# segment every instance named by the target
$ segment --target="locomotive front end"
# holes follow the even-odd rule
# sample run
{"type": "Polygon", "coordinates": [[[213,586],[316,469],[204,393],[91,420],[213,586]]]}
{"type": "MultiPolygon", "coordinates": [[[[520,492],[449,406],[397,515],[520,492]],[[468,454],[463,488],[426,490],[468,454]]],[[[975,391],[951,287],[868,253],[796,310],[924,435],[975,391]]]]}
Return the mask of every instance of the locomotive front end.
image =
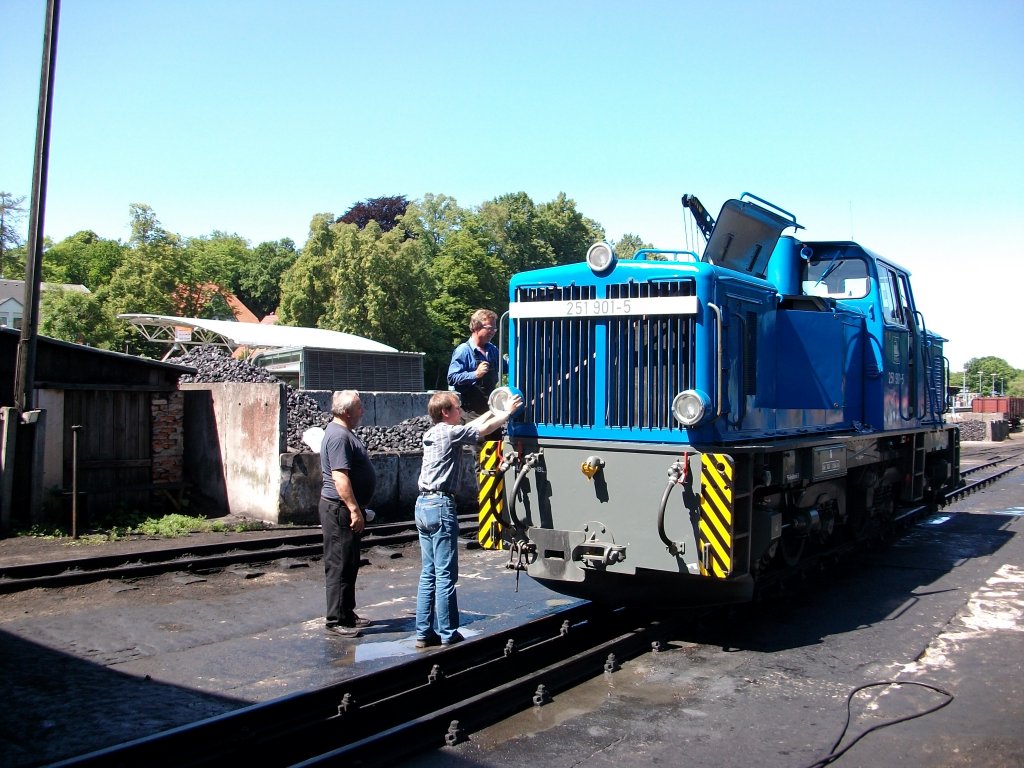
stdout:
{"type": "Polygon", "coordinates": [[[731,456],[697,450],[694,440],[703,435],[708,445],[717,411],[720,369],[716,366],[718,319],[710,294],[710,269],[687,252],[665,252],[616,264],[610,247],[603,243],[588,254],[587,264],[551,268],[514,277],[510,293],[510,383],[525,394],[524,410],[509,427],[507,452],[514,457],[515,473],[508,500],[509,523],[522,539],[523,561],[530,576],[560,592],[601,601],[691,604],[749,599],[752,585],[733,565],[731,456]]]}

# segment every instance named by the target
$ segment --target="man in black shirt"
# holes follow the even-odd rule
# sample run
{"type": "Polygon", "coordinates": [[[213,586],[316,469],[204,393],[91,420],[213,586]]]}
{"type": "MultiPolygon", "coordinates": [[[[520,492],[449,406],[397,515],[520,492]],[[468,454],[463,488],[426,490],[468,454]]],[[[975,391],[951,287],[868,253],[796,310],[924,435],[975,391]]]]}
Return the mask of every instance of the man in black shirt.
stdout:
{"type": "Polygon", "coordinates": [[[327,604],[326,630],[344,637],[359,637],[361,628],[371,623],[355,614],[355,587],[360,557],[360,535],[365,525],[364,509],[373,496],[376,482],[375,471],[365,448],[354,432],[363,414],[363,407],[357,391],[348,390],[334,393],[332,400],[332,420],[325,429],[320,451],[323,480],[323,486],[319,507],[323,538],[327,604]]]}

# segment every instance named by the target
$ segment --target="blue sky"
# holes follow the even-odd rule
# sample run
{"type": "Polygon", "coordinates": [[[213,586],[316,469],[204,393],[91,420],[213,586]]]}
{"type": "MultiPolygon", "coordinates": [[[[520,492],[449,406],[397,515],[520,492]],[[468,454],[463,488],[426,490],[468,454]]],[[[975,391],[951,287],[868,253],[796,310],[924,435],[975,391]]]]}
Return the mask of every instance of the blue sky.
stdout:
{"type": "MultiPolygon", "coordinates": [[[[468,207],[510,192],[525,191],[539,204],[565,192],[614,239],[633,232],[661,247],[687,246],[681,194],[695,193],[715,216],[724,201],[747,190],[795,214],[808,239],[853,239],[911,269],[916,297],[929,328],[951,339],[945,348],[954,371],[970,358],[995,354],[1024,369],[1024,346],[1019,335],[1024,289],[1017,278],[1024,240],[1024,1],[1014,0],[827,3],[798,0],[769,2],[521,0],[517,2],[359,2],[228,0],[63,0],[60,17],[45,228],[54,241],[88,228],[107,238],[128,239],[128,205],[148,203],[166,228],[189,238],[223,230],[257,243],[289,236],[301,247],[314,213],[342,213],[355,201],[385,195],[447,194],[468,207]]],[[[30,191],[45,2],[41,0],[0,0],[0,190],[27,196],[30,191]]]]}

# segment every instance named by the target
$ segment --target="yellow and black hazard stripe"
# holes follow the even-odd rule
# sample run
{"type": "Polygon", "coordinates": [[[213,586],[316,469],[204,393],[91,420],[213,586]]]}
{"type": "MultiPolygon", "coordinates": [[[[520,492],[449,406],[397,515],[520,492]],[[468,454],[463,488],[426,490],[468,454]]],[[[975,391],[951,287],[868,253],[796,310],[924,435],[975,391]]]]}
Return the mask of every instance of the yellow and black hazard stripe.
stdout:
{"type": "Polygon", "coordinates": [[[725,579],[732,572],[733,550],[733,489],[734,463],[731,457],[725,454],[701,454],[702,468],[700,515],[698,533],[699,563],[701,575],[725,579]]]}
{"type": "Polygon", "coordinates": [[[504,475],[499,469],[502,457],[502,440],[485,441],[481,448],[479,458],[480,469],[478,475],[479,492],[478,541],[483,549],[503,550],[501,520],[504,507],[504,475]]]}

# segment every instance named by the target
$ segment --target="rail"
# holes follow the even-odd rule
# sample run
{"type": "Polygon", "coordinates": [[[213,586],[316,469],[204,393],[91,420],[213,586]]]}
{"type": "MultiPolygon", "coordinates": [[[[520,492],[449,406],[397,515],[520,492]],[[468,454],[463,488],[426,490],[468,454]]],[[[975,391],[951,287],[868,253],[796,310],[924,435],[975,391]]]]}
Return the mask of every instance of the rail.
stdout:
{"type": "Polygon", "coordinates": [[[494,723],[517,711],[546,703],[551,695],[604,672],[614,672],[620,661],[661,646],[668,627],[650,618],[624,610],[611,611],[584,602],[503,632],[467,641],[454,647],[423,653],[410,661],[324,687],[273,700],[54,764],[69,767],[135,765],[202,768],[250,762],[266,766],[341,764],[388,764],[423,750],[464,740],[467,732],[494,723]]]}
{"type": "MultiPolygon", "coordinates": [[[[178,571],[209,571],[239,564],[264,562],[286,558],[308,558],[322,556],[322,533],[317,529],[305,534],[287,534],[255,537],[251,539],[235,538],[222,543],[190,544],[185,540],[181,545],[113,555],[100,555],[12,565],[0,568],[0,594],[40,587],[53,588],[93,582],[104,579],[140,578],[178,571]]],[[[414,522],[369,525],[360,542],[363,548],[404,544],[418,540],[414,522]]],[[[461,535],[468,535],[477,529],[477,515],[459,516],[461,535]]]]}

